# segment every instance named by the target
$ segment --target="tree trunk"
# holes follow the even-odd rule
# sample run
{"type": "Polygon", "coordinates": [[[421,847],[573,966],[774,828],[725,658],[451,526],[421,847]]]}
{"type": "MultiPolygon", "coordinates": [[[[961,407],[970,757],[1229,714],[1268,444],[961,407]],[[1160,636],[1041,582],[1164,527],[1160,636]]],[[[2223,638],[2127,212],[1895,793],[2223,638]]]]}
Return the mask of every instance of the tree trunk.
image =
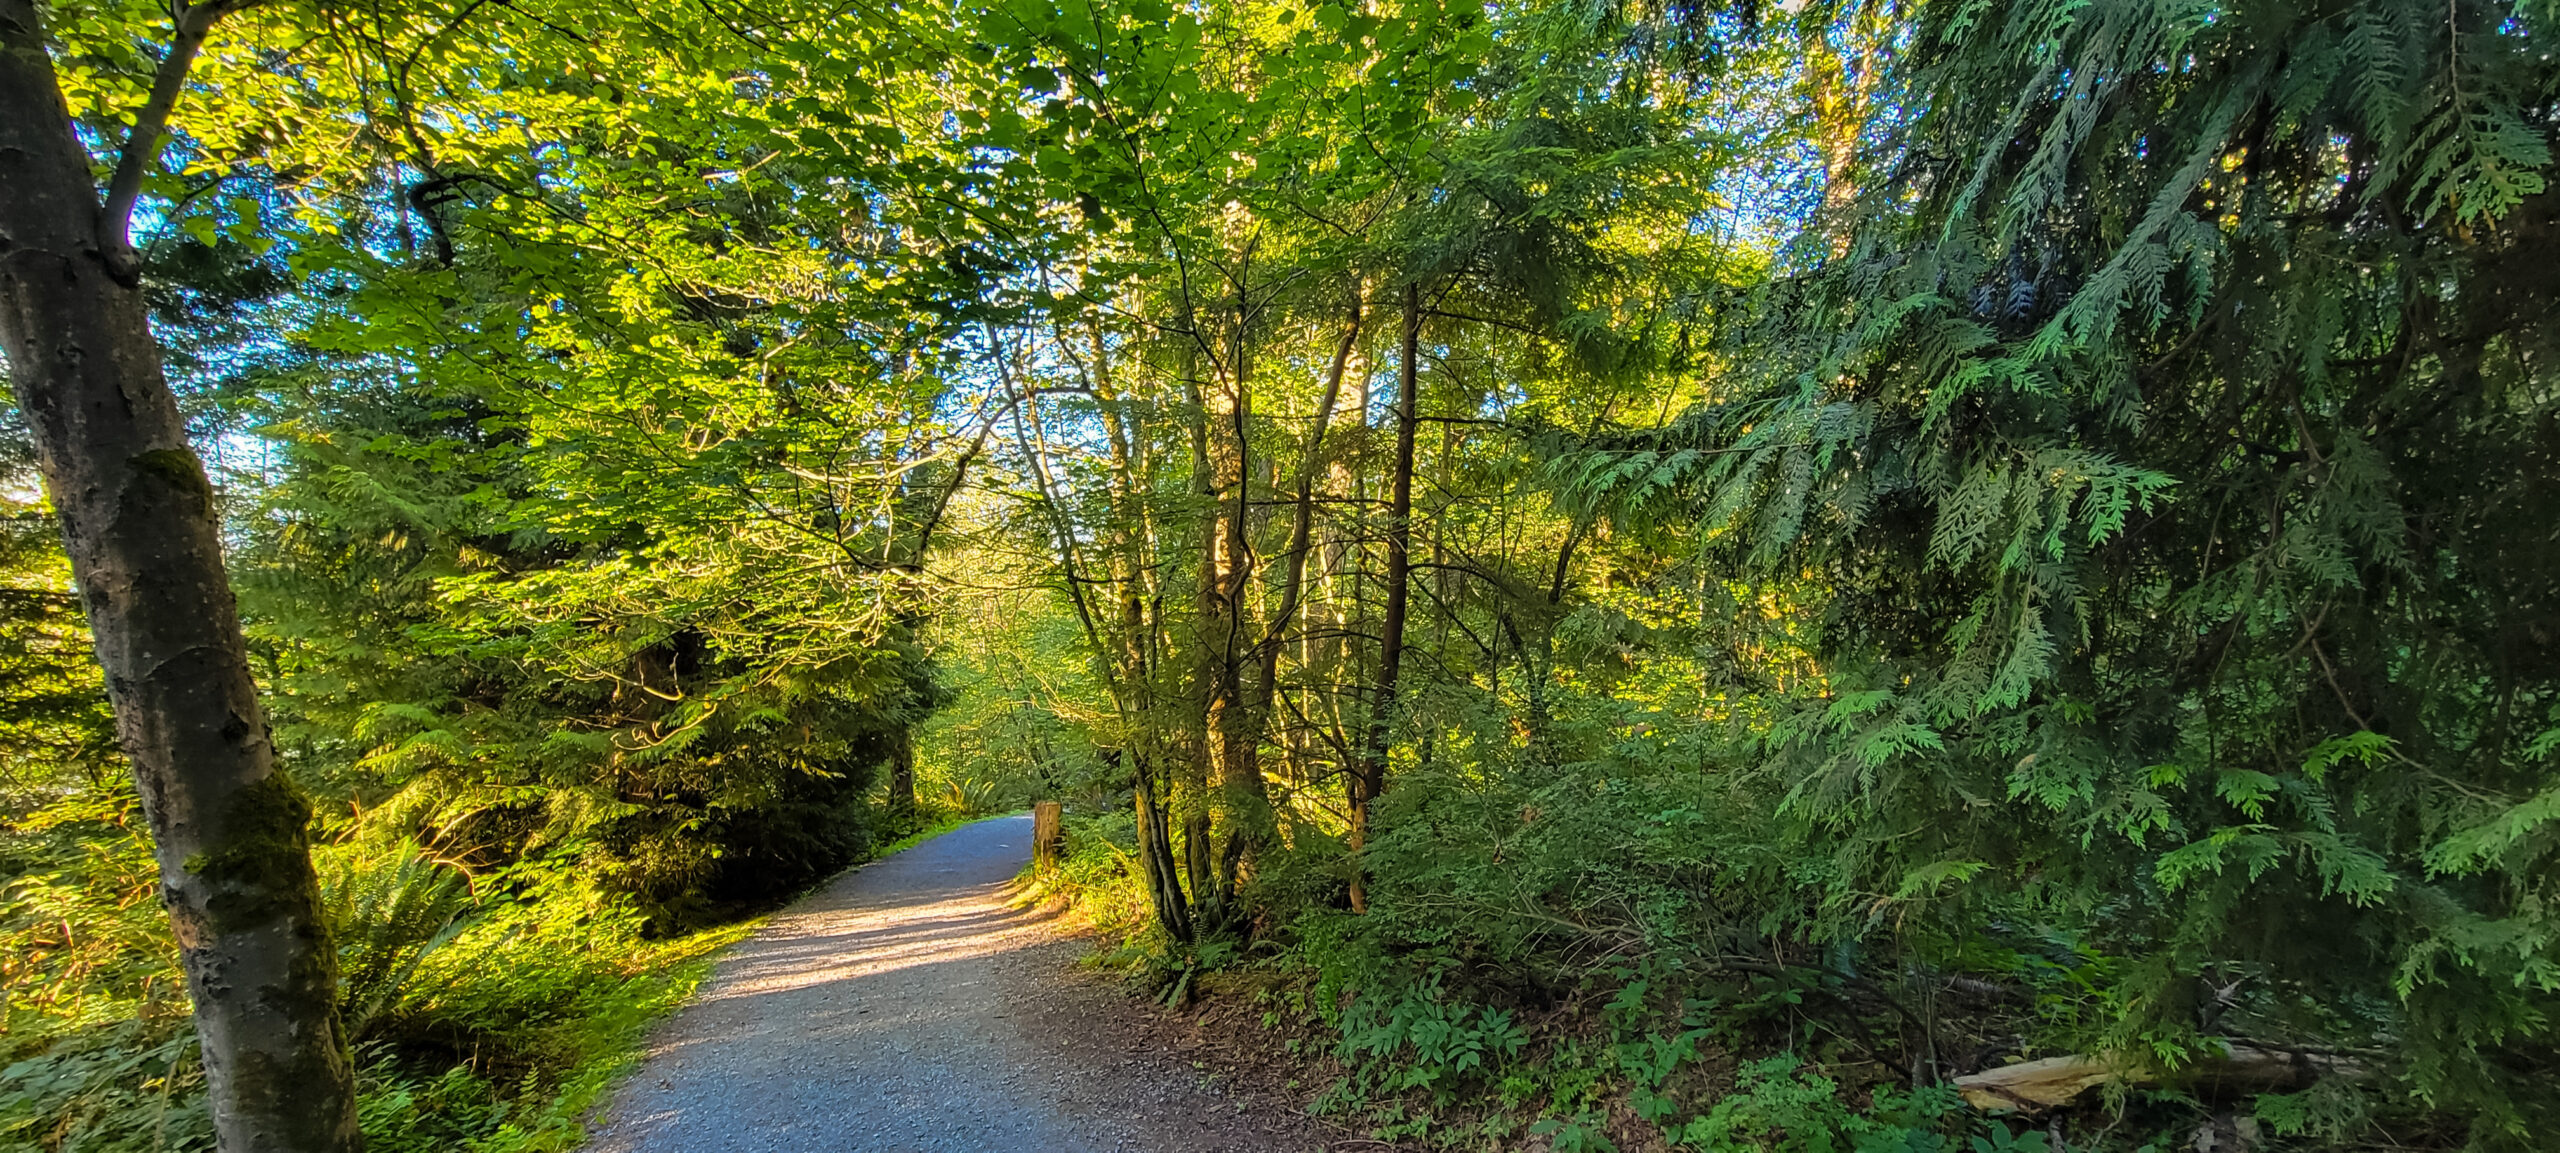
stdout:
{"type": "MultiPolygon", "coordinates": [[[[1361,330],[1365,284],[1356,279],[1351,284],[1350,316],[1323,383],[1298,475],[1290,536],[1277,599],[1258,649],[1256,675],[1250,702],[1267,730],[1279,694],[1279,663],[1289,630],[1302,613],[1312,618],[1317,610],[1307,607],[1308,559],[1314,544],[1314,510],[1318,471],[1322,469],[1332,416],[1340,401],[1341,386],[1361,330]]],[[[1306,786],[1309,746],[1306,715],[1302,714],[1282,732],[1287,776],[1293,789],[1306,786]]],[[[1313,673],[1315,649],[1304,628],[1300,630],[1299,663],[1302,675],[1313,673]]]]}
{"type": "Polygon", "coordinates": [[[1875,31],[1872,15],[1860,15],[1836,27],[1827,22],[1816,24],[1804,35],[1805,83],[1813,120],[1813,142],[1822,162],[1824,181],[1818,226],[1830,235],[1829,249],[1836,259],[1848,252],[1851,219],[1858,193],[1855,168],[1857,155],[1872,103],[1877,68],[1874,56],[1875,31]],[[1830,37],[1836,32],[1843,43],[1834,46],[1830,37]]]}
{"type": "MultiPolygon", "coordinates": [[[[154,842],[163,888],[194,1007],[220,1148],[231,1153],[359,1150],[349,1058],[336,1005],[334,963],[306,845],[309,804],[277,768],[222,561],[212,487],[189,445],[134,278],[111,270],[87,153],[73,132],[30,0],[0,0],[0,320],[0,339],[55,507],[154,842]]],[[[156,147],[157,129],[137,130],[137,147],[156,147]]]]}
{"type": "Polygon", "coordinates": [[[1259,755],[1266,716],[1255,707],[1247,674],[1261,643],[1247,604],[1255,563],[1250,541],[1253,464],[1248,433],[1252,416],[1250,331],[1253,311],[1244,291],[1252,254],[1248,250],[1237,264],[1232,328],[1217,359],[1217,380],[1193,384],[1201,402],[1195,426],[1195,490],[1204,501],[1197,637],[1204,783],[1215,783],[1215,800],[1204,789],[1186,814],[1185,840],[1196,918],[1207,929],[1223,927],[1243,867],[1275,825],[1259,755]],[[1213,804],[1223,817],[1224,845],[1214,841],[1213,804]]]}
{"type": "Polygon", "coordinates": [[[1339,402],[1341,385],[1362,328],[1361,284],[1354,282],[1350,315],[1325,379],[1297,479],[1292,524],[1278,600],[1257,651],[1258,667],[1251,705],[1266,718],[1277,692],[1279,658],[1285,636],[1305,599],[1307,558],[1312,544],[1316,474],[1323,465],[1324,446],[1333,411],[1339,402]]]}
{"type": "Polygon", "coordinates": [[[912,725],[902,726],[893,740],[887,801],[888,817],[893,839],[914,832],[917,826],[914,764],[915,763],[912,725]]]}
{"type": "Polygon", "coordinates": [[[1054,801],[1036,802],[1033,808],[1033,865],[1035,870],[1044,874],[1055,870],[1063,863],[1065,852],[1065,838],[1062,823],[1062,803],[1054,801]]]}
{"type": "Polygon", "coordinates": [[[1160,775],[1166,746],[1154,689],[1155,663],[1150,657],[1155,626],[1148,607],[1153,597],[1146,545],[1153,535],[1145,495],[1148,486],[1144,443],[1131,435],[1121,411],[1122,396],[1113,372],[1109,346],[1097,318],[1088,324],[1092,348],[1091,372],[1111,454],[1109,570],[1118,605],[1115,658],[1114,701],[1125,729],[1137,822],[1140,867],[1157,924],[1176,941],[1187,942],[1193,938],[1191,915],[1168,830],[1167,781],[1160,775]]]}
{"type": "Polygon", "coordinates": [[[1243,338],[1239,331],[1228,386],[1212,392],[1206,439],[1212,491],[1204,535],[1199,607],[1204,750],[1224,815],[1226,843],[1214,852],[1209,807],[1205,803],[1192,811],[1189,838],[1201,867],[1194,874],[1194,899],[1202,918],[1214,928],[1222,922],[1240,863],[1261,829],[1257,799],[1267,803],[1259,762],[1260,729],[1247,695],[1246,668],[1253,648],[1245,599],[1254,563],[1246,537],[1252,484],[1245,431],[1251,404],[1244,368],[1243,338]]]}
{"type": "Polygon", "coordinates": [[[1160,778],[1143,754],[1130,758],[1142,878],[1148,887],[1152,909],[1159,927],[1177,942],[1188,943],[1195,938],[1195,929],[1189,905],[1181,887],[1168,828],[1168,807],[1164,801],[1160,778]]]}
{"type": "Polygon", "coordinates": [[[1371,802],[1383,791],[1388,745],[1397,704],[1407,608],[1410,565],[1412,482],[1418,414],[1418,338],[1420,322],[1419,284],[1409,284],[1405,291],[1396,440],[1387,528],[1387,557],[1383,576],[1386,592],[1375,697],[1362,754],[1351,780],[1350,840],[1355,860],[1350,896],[1355,910],[1366,911],[1366,888],[1355,858],[1367,843],[1371,802]]]}

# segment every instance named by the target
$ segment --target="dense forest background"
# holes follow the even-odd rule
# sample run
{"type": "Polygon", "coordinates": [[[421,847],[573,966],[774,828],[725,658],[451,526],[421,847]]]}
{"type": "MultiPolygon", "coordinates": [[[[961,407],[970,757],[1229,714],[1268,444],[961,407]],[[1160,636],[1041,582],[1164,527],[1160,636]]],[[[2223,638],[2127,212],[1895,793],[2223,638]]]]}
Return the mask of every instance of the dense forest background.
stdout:
{"type": "MultiPolygon", "coordinates": [[[[1241,997],[1327,1054],[1340,1078],[1316,1104],[1414,1147],[1832,1150],[2549,1148],[2560,1108],[2560,195],[2548,186],[2560,99],[2549,4],[2372,0],[1791,0],[1787,3],[936,0],[910,4],[274,0],[220,7],[142,187],[137,246],[155,330],[205,464],[280,762],[306,794],[371,1149],[565,1149],[649,1017],[681,999],[744,920],[918,830],[1040,799],[1070,802],[1072,858],[1045,883],[1089,910],[1138,984],[1170,1004],[1241,997]],[[2114,1078],[2053,1109],[1982,1112],[1947,1088],[1955,1076],[2069,1054],[2114,1078]]],[[[1,1149],[210,1149],[203,1072],[145,827],[22,430],[0,439],[1,1149]]],[[[44,0],[45,47],[101,181],[172,40],[172,13],[140,0],[44,0]]]]}

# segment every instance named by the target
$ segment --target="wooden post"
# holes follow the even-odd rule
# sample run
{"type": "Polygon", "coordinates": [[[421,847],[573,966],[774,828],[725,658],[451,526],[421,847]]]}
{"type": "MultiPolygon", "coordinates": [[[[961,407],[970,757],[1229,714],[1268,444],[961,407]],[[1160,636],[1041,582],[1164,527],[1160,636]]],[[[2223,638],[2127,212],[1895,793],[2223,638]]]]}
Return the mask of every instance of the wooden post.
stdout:
{"type": "Polygon", "coordinates": [[[1052,871],[1062,863],[1065,847],[1061,803],[1053,801],[1042,801],[1034,804],[1033,859],[1035,869],[1040,872],[1052,871]]]}

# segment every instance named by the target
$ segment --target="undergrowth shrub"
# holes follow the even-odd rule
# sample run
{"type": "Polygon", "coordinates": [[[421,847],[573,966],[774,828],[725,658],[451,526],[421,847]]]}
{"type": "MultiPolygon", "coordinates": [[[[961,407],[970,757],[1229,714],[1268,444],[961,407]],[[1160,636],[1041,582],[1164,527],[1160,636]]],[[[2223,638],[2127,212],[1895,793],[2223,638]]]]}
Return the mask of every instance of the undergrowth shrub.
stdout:
{"type": "Polygon", "coordinates": [[[323,904],[339,957],[339,989],[344,1025],[349,1037],[360,1041],[380,1014],[399,1000],[421,963],[469,927],[466,918],[478,903],[463,872],[435,859],[413,841],[402,838],[386,846],[344,844],[321,847],[312,852],[323,904]]]}
{"type": "Polygon", "coordinates": [[[1507,1010],[1452,1001],[1433,986],[1408,990],[1391,1000],[1373,997],[1356,1000],[1342,1015],[1340,1051],[1349,1061],[1354,1072],[1336,1091],[1351,1100],[1420,1090],[1443,1106],[1499,1077],[1524,1050],[1529,1037],[1507,1010]]]}
{"type": "Polygon", "coordinates": [[[1105,808],[1070,808],[1064,815],[1066,854],[1055,871],[1026,874],[1026,893],[1031,899],[1070,898],[1077,912],[1106,940],[1126,949],[1126,959],[1163,951],[1150,935],[1151,908],[1138,874],[1136,818],[1132,809],[1116,806],[1105,808]]]}
{"type": "MultiPolygon", "coordinates": [[[[580,1144],[583,1115],[629,1062],[648,1022],[683,1001],[707,974],[713,952],[752,930],[751,922],[664,940],[645,932],[647,914],[598,892],[570,851],[471,877],[404,836],[364,836],[360,830],[314,851],[340,960],[344,1014],[357,1047],[361,1123],[375,1153],[555,1153],[580,1144]]],[[[0,1153],[182,1153],[213,1148],[202,1066],[151,855],[130,788],[111,786],[75,794],[11,823],[0,839],[10,878],[0,890],[0,978],[6,978],[5,1029],[0,1029],[0,1153]]]]}
{"type": "Polygon", "coordinates": [[[0,1024],[0,1149],[209,1150],[211,1127],[185,991],[176,971],[174,945],[158,895],[158,875],[131,790],[98,789],[75,793],[11,822],[0,833],[9,878],[0,889],[0,989],[5,989],[5,1022],[0,1024]]]}
{"type": "MultiPolygon", "coordinates": [[[[1815,831],[1784,814],[1772,782],[1741,761],[1748,752],[1696,733],[1659,730],[1564,763],[1482,754],[1404,767],[1362,860],[1370,881],[1368,912],[1345,908],[1339,839],[1304,823],[1259,858],[1247,895],[1262,919],[1244,933],[1182,945],[1153,932],[1135,861],[1135,820],[1121,807],[1069,814],[1070,854],[1034,890],[1072,897],[1108,940],[1098,957],[1168,1004],[1185,1004],[1218,968],[1255,971],[1266,1025],[1312,1024],[1340,1073],[1313,1103],[1388,1140],[1466,1147],[1604,1150],[1645,1146],[1744,1153],[2044,1153],[2048,1138],[1965,1108],[1945,1083],[1953,1076],[2012,1060],[2087,1051],[2143,987],[2145,960],[2116,950],[2106,917],[2071,919],[2067,906],[1975,895],[1955,873],[1849,903],[1837,899],[1832,857],[1797,851],[1815,831]]],[[[2096,1092],[2064,1116],[2076,1149],[2182,1148],[2198,1126],[2254,1116],[2262,1131],[2285,1141],[2350,1131],[2335,1118],[2373,1108],[2372,1090],[2331,1079],[2302,1092],[2236,1099],[2167,1088],[2104,1105],[2096,1092]]]]}
{"type": "MultiPolygon", "coordinates": [[[[1855,1109],[1843,1100],[1838,1082],[1806,1067],[1796,1055],[1782,1054],[1744,1065],[1734,1091],[1717,1100],[1703,1115],[1668,1128],[1666,1138],[1675,1146],[1717,1153],[1933,1153],[1960,1148],[1947,1130],[1962,1123],[1955,1093],[1935,1086],[1906,1094],[1889,1085],[1876,1086],[1867,1109],[1855,1109]]],[[[2045,1153],[2045,1135],[2037,1132],[2017,1140],[2006,1127],[1993,1127],[1974,1139],[1986,1146],[2023,1153],[2045,1153]]]]}

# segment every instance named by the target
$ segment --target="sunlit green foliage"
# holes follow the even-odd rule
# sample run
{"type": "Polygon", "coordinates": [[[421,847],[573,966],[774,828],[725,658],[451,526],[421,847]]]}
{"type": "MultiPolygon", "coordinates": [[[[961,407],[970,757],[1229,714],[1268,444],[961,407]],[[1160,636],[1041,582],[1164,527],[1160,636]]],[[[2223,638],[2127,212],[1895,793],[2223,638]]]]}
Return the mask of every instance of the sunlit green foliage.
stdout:
{"type": "MultiPolygon", "coordinates": [[[[42,506],[0,495],[0,792],[12,810],[43,802],[59,778],[112,779],[123,771],[113,747],[113,720],[106,707],[103,679],[89,651],[89,640],[51,518],[42,506]]],[[[32,470],[21,463],[0,462],[0,484],[25,485],[32,470]]]]}

